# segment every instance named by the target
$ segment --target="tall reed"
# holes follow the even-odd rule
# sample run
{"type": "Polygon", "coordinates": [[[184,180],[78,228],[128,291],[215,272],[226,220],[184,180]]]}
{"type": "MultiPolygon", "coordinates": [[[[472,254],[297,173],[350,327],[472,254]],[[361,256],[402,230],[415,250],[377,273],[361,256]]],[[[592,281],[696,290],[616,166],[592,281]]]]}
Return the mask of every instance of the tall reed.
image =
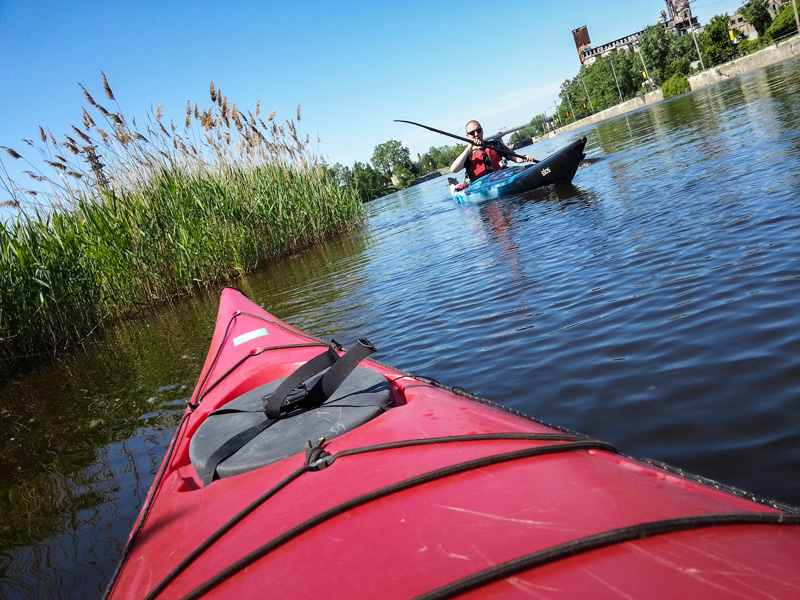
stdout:
{"type": "Polygon", "coordinates": [[[116,111],[105,109],[84,87],[83,123],[60,141],[40,127],[39,140],[24,142],[39,154],[41,168],[13,149],[2,147],[10,158],[26,161],[30,168],[26,173],[39,189],[24,189],[11,179],[4,168],[0,180],[10,198],[3,204],[17,212],[0,230],[0,372],[8,373],[21,358],[60,351],[109,319],[113,319],[195,289],[250,272],[263,262],[273,260],[356,225],[362,217],[361,202],[353,190],[339,187],[312,152],[309,139],[300,136],[294,119],[277,124],[274,113],[263,119],[259,102],[254,112],[242,112],[211,84],[211,106],[204,109],[187,103],[184,123],[165,122],[160,105],[141,130],[122,115],[105,74],[101,77],[106,98],[114,103],[116,111]]]}

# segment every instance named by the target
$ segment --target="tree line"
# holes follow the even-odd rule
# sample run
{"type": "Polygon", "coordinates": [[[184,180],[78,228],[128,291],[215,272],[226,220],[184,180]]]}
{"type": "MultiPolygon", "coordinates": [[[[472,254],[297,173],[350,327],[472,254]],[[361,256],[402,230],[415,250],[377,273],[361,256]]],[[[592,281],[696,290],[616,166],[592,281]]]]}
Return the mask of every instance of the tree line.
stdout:
{"type": "Polygon", "coordinates": [[[339,163],[325,167],[328,175],[334,179],[341,187],[351,187],[356,189],[363,203],[412,185],[417,178],[449,166],[462,151],[464,146],[448,146],[432,147],[415,161],[411,159],[410,151],[397,140],[390,140],[375,147],[371,160],[367,163],[356,162],[351,168],[339,163]]]}
{"type": "MultiPolygon", "coordinates": [[[[661,87],[665,99],[691,90],[687,77],[706,68],[710,68],[764,48],[789,35],[797,33],[794,11],[791,3],[781,7],[773,20],[763,0],[751,0],[738,9],[744,20],[755,28],[759,38],[750,40],[738,30],[729,29],[730,17],[726,14],[714,16],[698,35],[690,32],[678,37],[661,24],[648,26],[636,42],[634,53],[618,50],[598,58],[591,64],[584,64],[576,76],[562,83],[556,110],[552,118],[556,125],[575,121],[661,87]]],[[[547,120],[540,115],[531,120],[530,128],[516,133],[517,139],[541,135],[546,128],[547,120]]]]}
{"type": "MultiPolygon", "coordinates": [[[[659,88],[666,99],[691,90],[688,78],[692,74],[764,48],[789,35],[797,33],[794,11],[791,3],[781,7],[773,19],[763,0],[751,0],[738,9],[744,20],[755,28],[759,38],[750,40],[737,30],[729,29],[730,17],[726,14],[714,16],[700,34],[687,33],[679,37],[660,24],[648,26],[635,43],[635,52],[619,50],[597,58],[592,64],[583,64],[576,76],[563,81],[553,115],[542,113],[533,117],[527,126],[513,134],[510,139],[512,146],[539,137],[563,124],[576,121],[659,88]]],[[[341,187],[355,187],[364,202],[409,186],[420,176],[448,167],[463,149],[461,145],[433,147],[413,161],[408,150],[397,140],[390,140],[375,147],[371,161],[367,163],[356,162],[352,168],[339,163],[325,168],[341,187]]]]}

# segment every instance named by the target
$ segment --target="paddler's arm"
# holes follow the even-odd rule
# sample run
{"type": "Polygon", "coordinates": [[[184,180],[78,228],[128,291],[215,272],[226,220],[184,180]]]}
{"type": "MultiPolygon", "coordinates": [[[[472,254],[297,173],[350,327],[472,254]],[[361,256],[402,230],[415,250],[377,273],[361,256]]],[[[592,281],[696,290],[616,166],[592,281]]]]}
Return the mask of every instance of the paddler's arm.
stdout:
{"type": "Polygon", "coordinates": [[[467,159],[471,154],[473,150],[473,146],[471,144],[467,146],[462,152],[455,160],[452,164],[450,168],[450,173],[455,173],[465,168],[465,166],[467,159]]]}

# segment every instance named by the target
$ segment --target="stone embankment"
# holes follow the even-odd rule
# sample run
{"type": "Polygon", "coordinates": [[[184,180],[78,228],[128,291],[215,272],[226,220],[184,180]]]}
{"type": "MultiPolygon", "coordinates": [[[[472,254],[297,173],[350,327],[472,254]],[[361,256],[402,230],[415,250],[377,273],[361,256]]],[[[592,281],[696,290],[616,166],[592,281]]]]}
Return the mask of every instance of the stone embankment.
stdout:
{"type": "MultiPolygon", "coordinates": [[[[689,82],[693,91],[699,89],[790,58],[800,56],[800,35],[797,35],[757,52],[706,70],[689,78],[689,82]]],[[[567,124],[540,138],[533,138],[533,143],[565,133],[621,115],[663,101],[663,91],[659,90],[646,94],[643,98],[639,97],[614,106],[572,123],[567,124]]]]}

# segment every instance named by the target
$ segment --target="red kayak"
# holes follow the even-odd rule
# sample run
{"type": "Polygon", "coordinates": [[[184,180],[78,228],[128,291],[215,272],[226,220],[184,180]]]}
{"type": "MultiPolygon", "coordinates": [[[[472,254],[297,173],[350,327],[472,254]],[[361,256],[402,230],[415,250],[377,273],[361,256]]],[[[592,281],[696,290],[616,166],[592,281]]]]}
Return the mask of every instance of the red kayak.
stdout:
{"type": "Polygon", "coordinates": [[[223,290],[214,337],[199,382],[132,532],[108,596],[127,599],[222,598],[382,598],[703,598],[800,598],[800,510],[776,502],[758,501],[752,495],[661,465],[647,464],[618,453],[609,444],[545,425],[499,405],[370,360],[374,347],[362,339],[347,351],[306,334],[271,315],[233,288],[223,290]]]}

